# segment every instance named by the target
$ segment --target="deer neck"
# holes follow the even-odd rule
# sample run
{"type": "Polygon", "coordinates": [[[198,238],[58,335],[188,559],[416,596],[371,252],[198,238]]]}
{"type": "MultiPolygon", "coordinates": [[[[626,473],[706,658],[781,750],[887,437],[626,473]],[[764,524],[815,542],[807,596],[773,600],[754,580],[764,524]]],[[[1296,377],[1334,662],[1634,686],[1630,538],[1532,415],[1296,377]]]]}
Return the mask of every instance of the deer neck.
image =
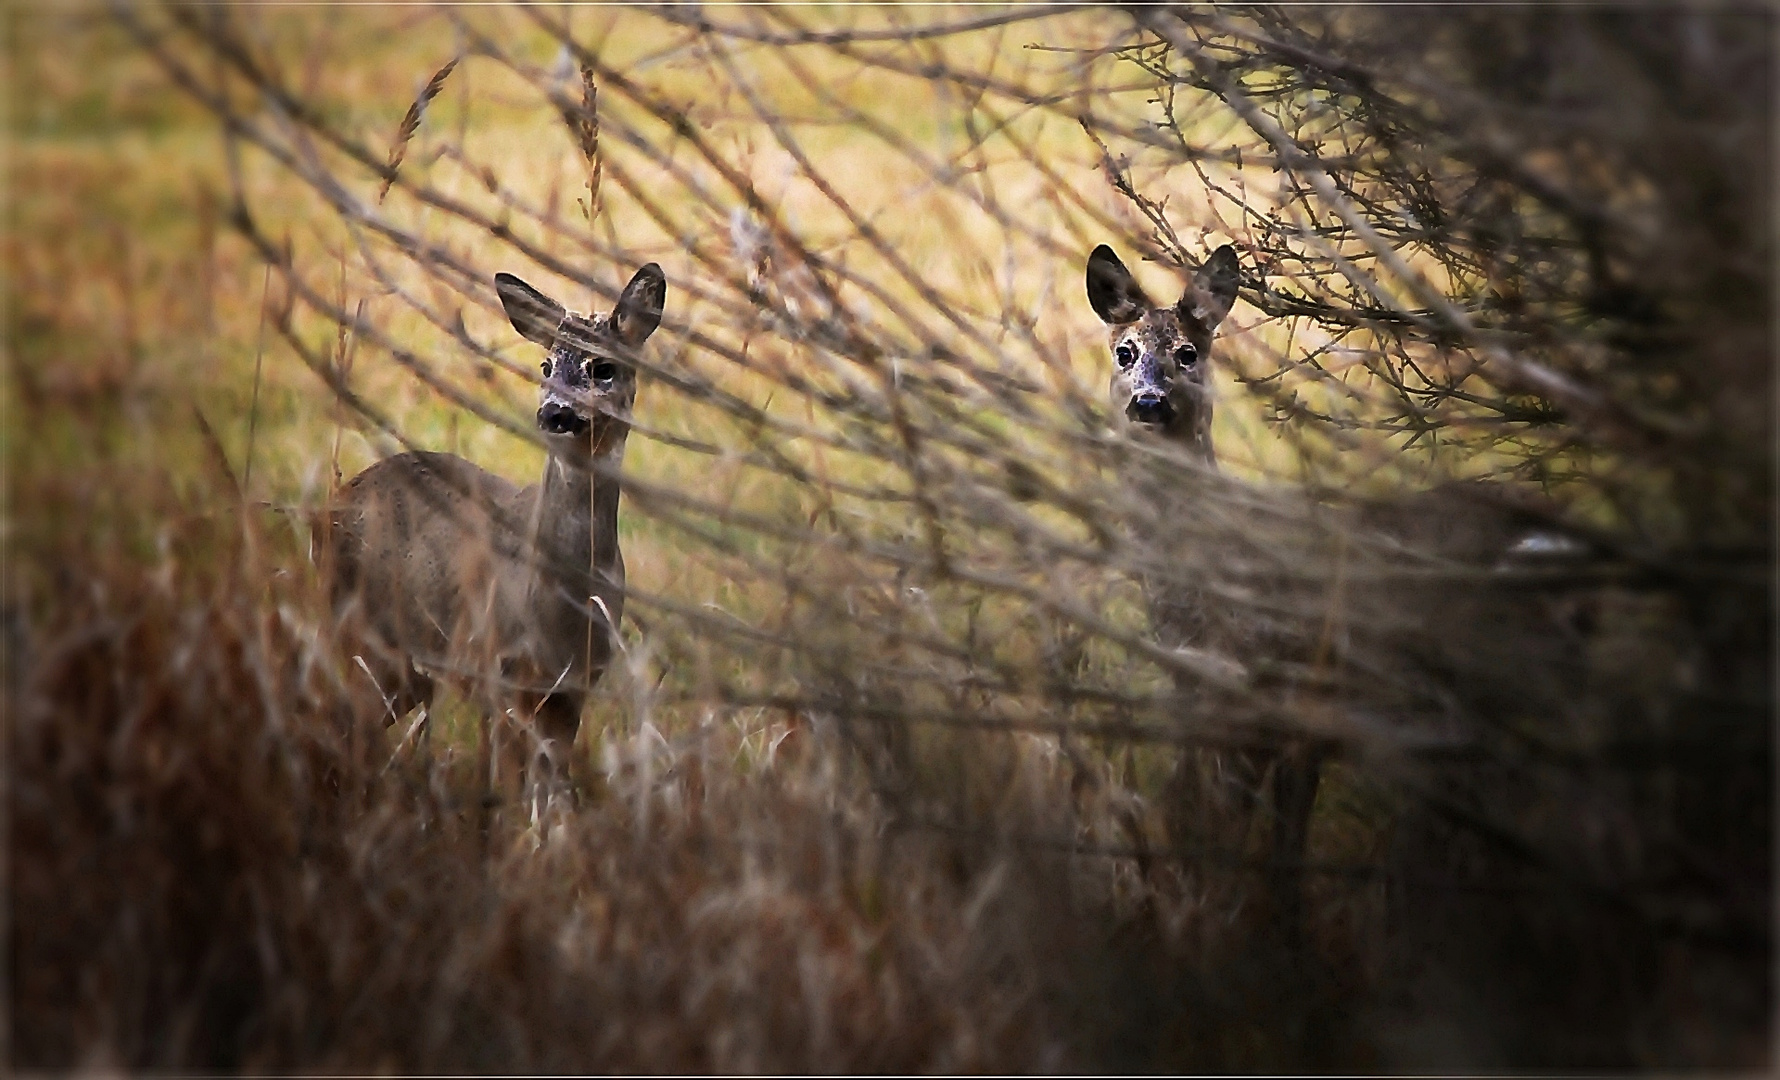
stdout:
{"type": "Polygon", "coordinates": [[[586,436],[547,435],[547,455],[539,485],[525,493],[532,498],[527,524],[530,556],[524,565],[512,617],[534,638],[528,658],[536,669],[524,677],[568,685],[580,685],[572,674],[602,667],[606,656],[597,608],[604,606],[615,616],[622,601],[617,532],[619,485],[616,470],[624,439],[597,428],[586,436]]]}
{"type": "Polygon", "coordinates": [[[1215,471],[1218,469],[1218,461],[1212,441],[1208,423],[1189,432],[1187,442],[1188,449],[1209,468],[1215,471]]]}
{"type": "Polygon", "coordinates": [[[1203,403],[1192,419],[1190,426],[1177,427],[1173,436],[1184,449],[1210,469],[1217,470],[1218,463],[1212,439],[1211,428],[1212,415],[1209,403],[1203,403]]]}
{"type": "Polygon", "coordinates": [[[539,486],[531,532],[539,550],[552,554],[567,566],[594,571],[606,569],[616,561],[618,549],[617,522],[620,487],[616,467],[622,455],[627,431],[597,430],[581,436],[550,436],[544,471],[539,486]]]}

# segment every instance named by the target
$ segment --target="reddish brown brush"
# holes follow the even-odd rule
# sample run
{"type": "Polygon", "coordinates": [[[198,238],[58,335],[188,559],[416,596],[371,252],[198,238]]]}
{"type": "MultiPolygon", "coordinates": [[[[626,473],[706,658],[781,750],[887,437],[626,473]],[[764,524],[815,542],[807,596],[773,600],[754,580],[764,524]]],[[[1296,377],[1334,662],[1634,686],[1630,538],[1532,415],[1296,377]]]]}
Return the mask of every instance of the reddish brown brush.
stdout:
{"type": "Polygon", "coordinates": [[[887,877],[886,850],[824,856],[835,837],[818,792],[714,784],[693,818],[658,810],[646,826],[621,799],[574,818],[537,853],[514,832],[478,838],[465,786],[446,767],[427,780],[390,773],[347,726],[332,658],[312,633],[316,597],[288,589],[281,615],[262,607],[251,582],[264,569],[203,528],[180,539],[221,554],[238,569],[208,578],[179,568],[168,591],[122,566],[101,572],[104,593],[65,605],[36,635],[37,655],[13,716],[14,1059],[41,1067],[390,1068],[400,1071],[730,1071],[980,1069],[1015,1060],[1040,1068],[1057,1044],[1032,1028],[1029,990],[952,987],[961,967],[931,968],[929,948],[957,957],[973,950],[952,884],[887,877]]]}

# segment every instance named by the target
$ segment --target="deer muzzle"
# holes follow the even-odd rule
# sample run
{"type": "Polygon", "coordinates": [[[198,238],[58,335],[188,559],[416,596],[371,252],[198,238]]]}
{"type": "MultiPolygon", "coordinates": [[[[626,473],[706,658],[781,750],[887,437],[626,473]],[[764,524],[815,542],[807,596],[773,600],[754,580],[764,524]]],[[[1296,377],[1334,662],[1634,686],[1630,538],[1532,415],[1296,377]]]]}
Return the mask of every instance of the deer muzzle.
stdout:
{"type": "Polygon", "coordinates": [[[1126,411],[1127,417],[1134,422],[1148,426],[1165,426],[1173,419],[1175,408],[1166,396],[1156,391],[1146,391],[1134,395],[1129,401],[1126,411]]]}
{"type": "Polygon", "coordinates": [[[540,429],[548,434],[584,434],[590,430],[592,423],[568,405],[557,402],[547,402],[538,409],[537,422],[540,429]]]}

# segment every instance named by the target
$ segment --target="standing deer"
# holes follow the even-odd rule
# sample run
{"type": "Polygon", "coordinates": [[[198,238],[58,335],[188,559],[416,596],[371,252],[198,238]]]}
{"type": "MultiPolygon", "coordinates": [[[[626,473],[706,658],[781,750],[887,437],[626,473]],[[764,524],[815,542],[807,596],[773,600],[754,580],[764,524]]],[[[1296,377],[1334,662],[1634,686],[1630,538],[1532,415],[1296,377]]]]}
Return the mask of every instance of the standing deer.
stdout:
{"type": "Polygon", "coordinates": [[[624,600],[624,568],[618,541],[619,471],[636,391],[636,369],[630,361],[661,321],[666,291],[665,275],[653,262],[636,271],[608,318],[579,316],[509,273],[496,275],[497,293],[515,329],[546,350],[536,422],[548,450],[542,479],[523,489],[453,454],[421,452],[401,453],[369,467],[344,485],[330,507],[331,596],[337,614],[362,626],[365,651],[355,658],[383,700],[386,724],[431,703],[437,678],[469,690],[507,745],[489,764],[526,753],[517,771],[522,784],[537,791],[537,763],[554,783],[560,781],[586,696],[607,667],[624,600]]]}
{"type": "MultiPolygon", "coordinates": [[[[1349,527],[1385,539],[1408,556],[1478,569],[1471,586],[1423,590],[1398,598],[1413,609],[1440,611],[1472,632],[1428,633],[1398,649],[1449,681],[1467,668],[1507,675],[1477,661],[1480,641],[1511,622],[1520,641],[1537,632],[1553,642],[1545,651],[1555,655],[1561,646],[1551,614],[1525,596],[1491,587],[1492,573],[1550,566],[1586,554],[1590,548],[1558,521],[1552,508],[1536,506],[1503,486],[1485,482],[1453,482],[1422,492],[1360,506],[1349,527]],[[1454,649],[1474,654],[1458,664],[1454,649]]],[[[1211,435],[1210,344],[1214,330],[1231,308],[1240,282],[1236,254],[1228,245],[1214,252],[1176,303],[1165,308],[1153,304],[1110,248],[1102,244],[1088,258],[1085,287],[1094,310],[1108,326],[1113,366],[1110,389],[1113,407],[1141,429],[1184,447],[1210,470],[1218,466],[1211,435]]],[[[1311,738],[1295,738],[1240,751],[1188,750],[1181,755],[1169,784],[1170,828],[1178,843],[1243,848],[1254,821],[1267,822],[1268,887],[1275,916],[1289,941],[1296,941],[1301,921],[1303,864],[1324,747],[1311,738]]],[[[1143,582],[1153,631],[1160,644],[1307,661],[1321,648],[1277,625],[1261,626],[1192,584],[1175,580],[1143,582]]],[[[1513,695],[1513,681],[1503,677],[1504,687],[1472,689],[1472,697],[1483,702],[1490,691],[1513,695]]],[[[1181,678],[1178,693],[1203,695],[1207,692],[1181,678]]]]}
{"type": "MultiPolygon", "coordinates": [[[[1240,281],[1237,255],[1229,244],[1215,250],[1174,305],[1154,305],[1110,247],[1101,244],[1088,257],[1085,286],[1091,306],[1109,329],[1111,405],[1141,430],[1177,444],[1210,469],[1218,467],[1212,436],[1211,342],[1214,332],[1232,307],[1240,281]]],[[[1291,743],[1284,747],[1234,751],[1189,750],[1182,753],[1170,782],[1170,829],[1178,843],[1241,849],[1256,818],[1270,821],[1269,886],[1276,915],[1289,934],[1295,934],[1301,903],[1300,874],[1320,770],[1313,747],[1291,743]]],[[[1206,593],[1183,583],[1146,581],[1144,590],[1156,639],[1167,647],[1245,649],[1258,643],[1206,593]]],[[[1198,688],[1179,682],[1179,693],[1198,693],[1198,688]]]]}

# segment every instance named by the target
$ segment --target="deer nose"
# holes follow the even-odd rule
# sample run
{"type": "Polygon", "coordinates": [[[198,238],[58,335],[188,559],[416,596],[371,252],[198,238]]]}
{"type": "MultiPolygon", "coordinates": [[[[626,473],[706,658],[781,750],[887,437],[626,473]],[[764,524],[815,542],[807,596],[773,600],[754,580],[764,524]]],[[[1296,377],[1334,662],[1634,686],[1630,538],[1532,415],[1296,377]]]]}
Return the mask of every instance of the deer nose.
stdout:
{"type": "Polygon", "coordinates": [[[538,427],[547,433],[556,434],[579,434],[588,430],[591,424],[568,406],[557,402],[549,402],[540,407],[537,416],[538,427]]]}
{"type": "Polygon", "coordinates": [[[1174,414],[1174,408],[1165,395],[1155,392],[1149,391],[1135,395],[1128,404],[1127,415],[1133,421],[1147,425],[1164,425],[1170,421],[1174,414]]]}

